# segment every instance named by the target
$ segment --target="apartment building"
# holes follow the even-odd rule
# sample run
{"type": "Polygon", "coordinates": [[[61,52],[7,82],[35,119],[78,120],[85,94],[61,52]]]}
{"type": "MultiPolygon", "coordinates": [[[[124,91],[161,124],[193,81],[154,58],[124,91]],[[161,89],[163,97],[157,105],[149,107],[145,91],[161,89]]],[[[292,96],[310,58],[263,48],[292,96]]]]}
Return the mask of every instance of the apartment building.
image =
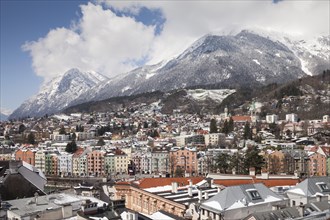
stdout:
{"type": "Polygon", "coordinates": [[[105,173],[104,170],[104,159],[105,151],[95,150],[93,151],[88,153],[87,156],[88,174],[91,175],[95,175],[97,176],[102,175],[105,173]]]}
{"type": "Polygon", "coordinates": [[[35,152],[35,167],[45,173],[45,154],[44,150],[39,150],[35,152]]]}
{"type": "Polygon", "coordinates": [[[65,152],[61,152],[58,156],[58,171],[59,175],[64,176],[72,175],[72,159],[73,155],[69,153],[65,152]]]}
{"type": "Polygon", "coordinates": [[[34,150],[26,149],[18,149],[15,153],[15,160],[21,160],[29,164],[34,166],[35,164],[35,152],[34,150]]]}
{"type": "Polygon", "coordinates": [[[115,172],[118,173],[127,173],[128,171],[128,166],[129,162],[127,154],[125,154],[122,150],[118,149],[117,148],[114,152],[115,158],[115,172]]]}
{"type": "Polygon", "coordinates": [[[197,158],[197,152],[195,149],[181,148],[182,149],[171,150],[170,152],[169,159],[169,163],[170,169],[172,173],[175,173],[178,168],[181,168],[184,172],[187,176],[187,174],[192,175],[196,175],[198,163],[197,158]]]}

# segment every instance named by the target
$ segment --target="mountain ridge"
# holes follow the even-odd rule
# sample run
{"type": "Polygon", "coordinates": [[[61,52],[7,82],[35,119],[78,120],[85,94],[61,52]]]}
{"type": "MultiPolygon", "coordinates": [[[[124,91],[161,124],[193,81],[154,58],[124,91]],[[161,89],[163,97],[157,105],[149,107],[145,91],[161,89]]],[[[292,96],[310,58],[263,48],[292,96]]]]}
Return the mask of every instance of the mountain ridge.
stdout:
{"type": "Polygon", "coordinates": [[[73,100],[77,97],[102,81],[106,80],[108,78],[104,76],[95,72],[82,72],[77,69],[78,68],[74,68],[69,70],[62,75],[57,77],[50,81],[44,84],[41,88],[39,93],[23,103],[23,104],[10,115],[9,118],[14,118],[30,116],[43,116],[46,114],[51,114],[59,111],[66,107],[68,107],[73,100]]]}
{"type": "MultiPolygon", "coordinates": [[[[81,77],[78,84],[84,84],[87,88],[78,90],[70,86],[72,82],[68,79],[62,82],[54,83],[63,90],[52,89],[53,95],[42,90],[40,93],[22,104],[10,117],[37,116],[57,112],[67,107],[90,101],[97,101],[119,96],[127,96],[151,92],[159,90],[164,92],[176,89],[213,84],[217,84],[226,87],[233,85],[238,86],[243,85],[248,87],[266,85],[270,83],[285,83],[308,75],[312,75],[325,69],[330,69],[327,55],[330,51],[329,46],[330,36],[320,37],[315,41],[320,43],[315,45],[289,38],[284,35],[275,36],[274,34],[258,33],[248,30],[244,30],[233,35],[221,35],[207,34],[196,41],[178,56],[170,60],[161,62],[157,64],[139,67],[127,73],[121,74],[110,79],[106,77],[97,78],[97,82],[81,77]],[[63,100],[59,97],[65,95],[66,91],[76,98],[63,100]],[[55,97],[56,104],[47,105],[48,96],[55,97]],[[41,111],[36,111],[36,108],[31,108],[32,103],[37,103],[41,111]]],[[[72,72],[81,72],[77,70],[72,72]]],[[[50,87],[55,85],[47,85],[50,87]]]]}

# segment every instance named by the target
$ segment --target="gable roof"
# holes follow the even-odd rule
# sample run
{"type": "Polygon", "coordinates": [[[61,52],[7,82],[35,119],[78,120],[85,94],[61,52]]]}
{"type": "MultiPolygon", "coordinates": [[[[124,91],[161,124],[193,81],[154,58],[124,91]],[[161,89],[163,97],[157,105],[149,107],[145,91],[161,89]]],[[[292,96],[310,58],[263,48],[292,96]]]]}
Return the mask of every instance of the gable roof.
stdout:
{"type": "Polygon", "coordinates": [[[236,186],[227,187],[223,190],[214,196],[210,199],[202,203],[201,207],[210,210],[217,212],[221,212],[225,210],[236,209],[257,204],[263,203],[267,203],[276,201],[280,201],[284,200],[284,198],[276,194],[269,189],[264,185],[260,183],[256,184],[247,184],[236,186]],[[251,191],[257,191],[260,197],[253,199],[250,194],[251,191]]]}
{"type": "Polygon", "coordinates": [[[287,219],[291,219],[301,217],[299,214],[298,210],[294,207],[291,207],[287,208],[279,210],[275,210],[263,212],[256,212],[252,214],[243,219],[245,220],[249,220],[253,219],[258,220],[270,220],[287,219]]]}
{"type": "Polygon", "coordinates": [[[328,187],[330,190],[330,177],[324,176],[320,177],[311,177],[306,179],[295,187],[294,187],[286,192],[291,193],[292,193],[301,195],[311,197],[318,195],[330,195],[330,191],[325,192],[321,190],[321,189],[318,185],[318,183],[325,183],[328,187]]]}

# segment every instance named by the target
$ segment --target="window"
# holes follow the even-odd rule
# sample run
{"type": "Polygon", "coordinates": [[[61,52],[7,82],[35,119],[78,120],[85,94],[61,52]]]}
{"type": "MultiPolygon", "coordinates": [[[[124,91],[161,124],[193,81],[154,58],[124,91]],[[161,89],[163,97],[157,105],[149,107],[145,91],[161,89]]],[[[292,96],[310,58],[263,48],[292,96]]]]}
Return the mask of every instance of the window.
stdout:
{"type": "Polygon", "coordinates": [[[246,190],[251,198],[252,200],[256,200],[261,199],[261,197],[257,190],[253,189],[248,189],[250,190],[246,190]]]}
{"type": "Polygon", "coordinates": [[[322,192],[330,192],[330,188],[329,187],[326,183],[322,182],[318,183],[316,183],[319,188],[322,192]]]}

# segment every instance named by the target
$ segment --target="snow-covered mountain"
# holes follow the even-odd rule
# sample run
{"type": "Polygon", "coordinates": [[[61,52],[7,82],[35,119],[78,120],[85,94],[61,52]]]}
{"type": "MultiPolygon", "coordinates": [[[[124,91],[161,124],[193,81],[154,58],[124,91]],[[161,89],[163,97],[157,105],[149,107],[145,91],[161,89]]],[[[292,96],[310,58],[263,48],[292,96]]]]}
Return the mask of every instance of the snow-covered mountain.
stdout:
{"type": "Polygon", "coordinates": [[[321,37],[312,42],[307,43],[306,41],[291,39],[286,35],[270,32],[258,32],[245,30],[233,35],[205,35],[194,43],[180,55],[174,59],[151,66],[143,66],[121,76],[104,83],[78,98],[77,103],[87,99],[101,100],[111,97],[136,94],[158,90],[166,91],[179,88],[210,84],[237,85],[249,84],[252,85],[262,84],[263,85],[274,82],[281,83],[296,79],[307,75],[314,75],[319,73],[325,69],[330,68],[329,59],[329,37],[321,37]]]}
{"type": "Polygon", "coordinates": [[[36,96],[25,103],[10,116],[12,117],[33,116],[60,111],[66,107],[90,101],[96,101],[118,96],[124,96],[160,90],[167,91],[175,89],[214,84],[233,87],[243,85],[264,85],[275,82],[282,83],[309,75],[315,75],[326,69],[330,69],[329,49],[330,36],[320,37],[310,41],[276,32],[243,30],[234,34],[221,35],[207,34],[194,43],[181,54],[175,58],[152,65],[143,66],[110,79],[99,77],[95,80],[90,80],[87,75],[95,77],[95,73],[81,73],[77,70],[71,70],[76,74],[73,78],[67,77],[53,80],[36,96]]]}
{"type": "Polygon", "coordinates": [[[5,121],[9,118],[8,117],[12,112],[12,111],[8,109],[0,108],[0,121],[5,121]]]}
{"type": "Polygon", "coordinates": [[[14,118],[30,116],[40,116],[57,112],[71,105],[72,100],[73,101],[82,94],[89,91],[92,87],[97,85],[101,82],[107,80],[108,78],[98,73],[94,72],[82,72],[75,68],[66,72],[62,75],[55,78],[49,82],[43,85],[39,93],[23,103],[23,104],[10,115],[10,118],[14,118]]]}
{"type": "Polygon", "coordinates": [[[0,112],[0,121],[6,121],[8,117],[8,115],[6,115],[0,112]]]}

